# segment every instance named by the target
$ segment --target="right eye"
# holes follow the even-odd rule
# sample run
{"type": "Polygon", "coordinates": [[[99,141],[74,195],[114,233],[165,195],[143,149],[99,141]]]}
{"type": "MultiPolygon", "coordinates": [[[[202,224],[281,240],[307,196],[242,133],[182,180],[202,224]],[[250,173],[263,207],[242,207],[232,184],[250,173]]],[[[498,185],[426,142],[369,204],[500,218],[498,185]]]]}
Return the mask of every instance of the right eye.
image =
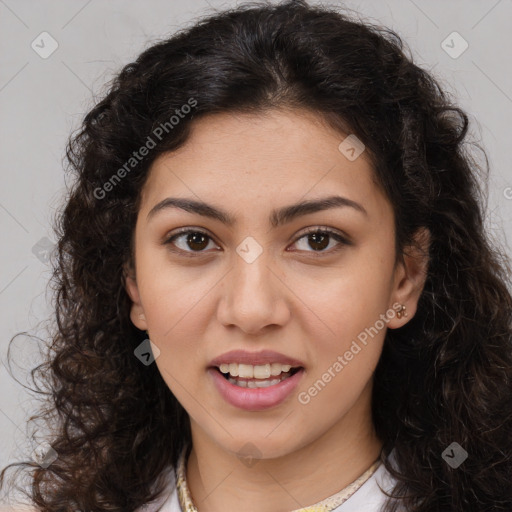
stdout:
{"type": "Polygon", "coordinates": [[[184,255],[193,257],[202,254],[208,246],[208,241],[214,241],[206,232],[196,229],[185,228],[170,236],[164,241],[164,245],[169,245],[172,252],[181,253],[184,255]],[[179,244],[175,242],[179,240],[179,244]]]}

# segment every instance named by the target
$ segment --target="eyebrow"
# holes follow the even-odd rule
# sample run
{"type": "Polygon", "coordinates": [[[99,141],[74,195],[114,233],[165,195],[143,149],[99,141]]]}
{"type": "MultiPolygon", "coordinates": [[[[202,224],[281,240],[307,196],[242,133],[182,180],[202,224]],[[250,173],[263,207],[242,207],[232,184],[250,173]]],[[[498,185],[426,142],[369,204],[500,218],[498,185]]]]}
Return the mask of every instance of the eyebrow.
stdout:
{"type": "MultiPolygon", "coordinates": [[[[366,209],[360,204],[350,199],[336,195],[319,199],[309,200],[280,208],[272,211],[269,218],[270,225],[275,228],[281,225],[288,223],[301,216],[334,208],[347,207],[352,208],[368,217],[366,209]]],[[[204,202],[186,198],[168,197],[155,205],[150,211],[147,216],[148,221],[159,212],[169,209],[179,209],[213,219],[217,220],[230,227],[236,224],[236,219],[227,212],[204,202]]]]}

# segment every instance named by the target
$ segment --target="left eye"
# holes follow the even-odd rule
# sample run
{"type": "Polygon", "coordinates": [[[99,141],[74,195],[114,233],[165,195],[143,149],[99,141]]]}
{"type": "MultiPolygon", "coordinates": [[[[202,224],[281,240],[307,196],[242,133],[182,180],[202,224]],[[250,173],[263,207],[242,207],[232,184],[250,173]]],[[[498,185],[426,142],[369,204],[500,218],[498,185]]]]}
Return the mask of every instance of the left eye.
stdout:
{"type": "MultiPolygon", "coordinates": [[[[173,245],[178,247],[178,251],[171,249],[175,252],[187,253],[187,256],[194,256],[199,255],[205,251],[213,240],[208,234],[202,231],[198,230],[187,229],[171,236],[163,243],[166,245],[173,245]],[[181,247],[175,242],[180,239],[184,240],[181,247]],[[192,248],[194,250],[187,250],[192,248]]],[[[333,250],[324,250],[330,246],[330,241],[335,240],[338,246],[351,245],[349,240],[335,231],[317,228],[313,228],[298,238],[293,244],[297,244],[304,239],[306,244],[314,250],[309,252],[307,249],[299,249],[307,252],[326,253],[334,252],[341,247],[338,247],[333,250]]]]}
{"type": "Polygon", "coordinates": [[[333,239],[338,242],[338,246],[350,245],[349,241],[344,237],[335,231],[318,229],[319,228],[314,228],[309,231],[296,240],[296,244],[305,238],[307,244],[315,250],[310,252],[333,252],[339,249],[339,247],[333,250],[325,251],[323,250],[330,245],[329,239],[333,239]]]}

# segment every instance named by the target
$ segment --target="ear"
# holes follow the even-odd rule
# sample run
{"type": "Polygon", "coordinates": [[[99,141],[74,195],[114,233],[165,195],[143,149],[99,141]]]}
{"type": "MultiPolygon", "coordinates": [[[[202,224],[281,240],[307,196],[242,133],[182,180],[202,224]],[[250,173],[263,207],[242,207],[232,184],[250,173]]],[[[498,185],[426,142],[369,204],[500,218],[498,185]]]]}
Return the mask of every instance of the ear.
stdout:
{"type": "Polygon", "coordinates": [[[406,307],[404,316],[401,319],[396,316],[388,322],[388,328],[395,328],[402,327],[416,314],[419,298],[423,290],[428,271],[430,238],[430,231],[426,228],[421,228],[414,234],[414,243],[405,248],[401,260],[397,264],[395,269],[394,282],[392,294],[392,308],[397,312],[402,306],[406,307]]]}
{"type": "Polygon", "coordinates": [[[125,288],[132,302],[130,313],[130,318],[133,324],[140,330],[147,330],[147,323],[143,307],[140,300],[139,290],[137,284],[134,270],[132,266],[126,263],[123,268],[123,272],[125,288]]]}

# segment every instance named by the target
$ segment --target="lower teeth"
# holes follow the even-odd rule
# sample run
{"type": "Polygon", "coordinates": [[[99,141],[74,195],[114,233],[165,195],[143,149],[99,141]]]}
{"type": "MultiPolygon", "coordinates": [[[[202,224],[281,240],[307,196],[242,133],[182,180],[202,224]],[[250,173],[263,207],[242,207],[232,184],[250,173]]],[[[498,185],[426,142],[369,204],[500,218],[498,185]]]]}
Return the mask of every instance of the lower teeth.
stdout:
{"type": "Polygon", "coordinates": [[[264,388],[272,386],[278,384],[283,380],[291,376],[291,372],[286,372],[275,378],[271,380],[238,380],[229,376],[227,380],[232,384],[236,385],[240,387],[255,388],[264,388]]]}

